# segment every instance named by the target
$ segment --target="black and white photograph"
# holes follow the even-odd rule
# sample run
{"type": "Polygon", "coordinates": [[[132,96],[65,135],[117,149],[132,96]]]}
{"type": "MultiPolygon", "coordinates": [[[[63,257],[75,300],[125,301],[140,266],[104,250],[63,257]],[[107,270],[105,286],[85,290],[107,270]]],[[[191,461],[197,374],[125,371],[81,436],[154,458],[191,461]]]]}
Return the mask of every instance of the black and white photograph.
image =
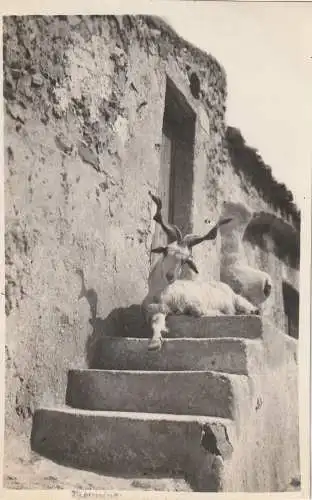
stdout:
{"type": "Polygon", "coordinates": [[[5,495],[60,490],[74,498],[114,491],[132,493],[134,498],[151,498],[154,492],[170,494],[217,493],[281,493],[309,499],[310,385],[310,336],[309,313],[311,233],[311,107],[312,43],[312,3],[154,1],[142,3],[133,11],[131,1],[104,13],[79,8],[66,14],[66,5],[51,5],[51,11],[17,13],[2,13],[3,233],[3,360],[4,395],[3,486],[5,495]]]}

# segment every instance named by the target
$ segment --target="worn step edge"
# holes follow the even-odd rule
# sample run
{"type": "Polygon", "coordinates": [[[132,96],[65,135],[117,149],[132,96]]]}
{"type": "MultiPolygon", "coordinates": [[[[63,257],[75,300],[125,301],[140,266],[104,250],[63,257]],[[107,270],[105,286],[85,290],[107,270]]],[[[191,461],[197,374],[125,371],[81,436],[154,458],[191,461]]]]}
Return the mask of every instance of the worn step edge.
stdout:
{"type": "Polygon", "coordinates": [[[230,459],[236,440],[235,429],[231,420],[201,416],[176,415],[124,412],[91,411],[62,408],[54,409],[40,408],[34,413],[31,440],[32,450],[47,458],[64,465],[103,473],[124,474],[136,474],[153,473],[175,475],[182,474],[196,491],[220,491],[222,483],[223,461],[230,459]]]}
{"type": "Polygon", "coordinates": [[[226,337],[220,338],[176,338],[164,339],[161,351],[148,351],[149,339],[127,337],[123,338],[117,337],[107,337],[102,339],[98,347],[98,353],[96,366],[91,367],[96,369],[143,370],[175,371],[184,370],[194,371],[201,370],[211,370],[230,373],[248,375],[250,367],[261,365],[262,347],[259,339],[253,339],[226,337]]]}
{"type": "Polygon", "coordinates": [[[198,337],[203,338],[222,337],[261,338],[263,334],[262,318],[260,316],[248,315],[237,315],[231,316],[227,315],[221,316],[205,316],[197,318],[185,315],[172,315],[167,317],[168,332],[165,336],[169,338],[186,337],[198,337]]]}
{"type": "Polygon", "coordinates": [[[233,419],[237,414],[239,407],[250,394],[250,384],[247,376],[221,373],[213,371],[148,371],[79,369],[77,370],[69,370],[66,397],[66,403],[72,407],[95,410],[127,411],[157,413],[184,414],[200,414],[233,419]]]}
{"type": "Polygon", "coordinates": [[[59,414],[77,415],[83,417],[110,417],[118,419],[143,420],[153,421],[180,422],[187,422],[210,423],[219,422],[225,425],[234,424],[231,419],[210,416],[198,414],[191,415],[187,414],[177,414],[161,413],[157,412],[153,413],[145,412],[121,411],[101,410],[92,410],[75,408],[65,405],[58,407],[53,407],[43,406],[35,410],[35,413],[48,412],[53,412],[59,414]]]}

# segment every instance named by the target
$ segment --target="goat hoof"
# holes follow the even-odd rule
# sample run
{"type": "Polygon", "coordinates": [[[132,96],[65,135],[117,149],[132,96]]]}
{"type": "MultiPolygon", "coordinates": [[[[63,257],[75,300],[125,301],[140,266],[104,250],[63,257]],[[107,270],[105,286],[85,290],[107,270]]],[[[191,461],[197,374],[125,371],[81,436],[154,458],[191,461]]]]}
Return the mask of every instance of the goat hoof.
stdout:
{"type": "Polygon", "coordinates": [[[152,339],[149,344],[148,346],[148,350],[152,351],[156,351],[161,349],[162,343],[162,339],[152,339]]]}

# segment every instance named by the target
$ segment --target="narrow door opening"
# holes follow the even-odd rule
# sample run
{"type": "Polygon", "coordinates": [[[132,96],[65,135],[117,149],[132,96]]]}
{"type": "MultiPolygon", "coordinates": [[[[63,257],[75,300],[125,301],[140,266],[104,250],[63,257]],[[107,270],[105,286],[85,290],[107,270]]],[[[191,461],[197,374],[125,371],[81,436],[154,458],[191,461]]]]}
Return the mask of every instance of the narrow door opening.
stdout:
{"type": "MultiPolygon", "coordinates": [[[[185,98],[172,83],[170,79],[167,79],[162,135],[162,142],[160,175],[158,192],[163,204],[163,217],[171,223],[175,224],[180,228],[183,234],[191,231],[191,216],[193,181],[193,168],[196,115],[187,102],[185,98]]],[[[153,241],[153,246],[167,245],[167,238],[160,227],[156,225],[153,241]]]]}
{"type": "Polygon", "coordinates": [[[298,339],[299,335],[299,294],[288,282],[283,282],[283,292],[284,308],[286,319],[286,330],[289,336],[298,339]]]}

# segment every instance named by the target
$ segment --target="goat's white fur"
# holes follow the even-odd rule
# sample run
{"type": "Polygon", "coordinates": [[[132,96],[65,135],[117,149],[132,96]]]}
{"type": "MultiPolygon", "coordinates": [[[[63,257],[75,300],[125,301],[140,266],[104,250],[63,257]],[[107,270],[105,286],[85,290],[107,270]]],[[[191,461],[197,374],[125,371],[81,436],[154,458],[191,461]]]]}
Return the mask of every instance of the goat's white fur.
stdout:
{"type": "Polygon", "coordinates": [[[178,280],[184,262],[191,257],[191,251],[186,247],[182,247],[175,242],[168,245],[166,254],[160,257],[151,270],[148,280],[149,291],[142,304],[147,319],[150,323],[152,330],[152,338],[149,345],[149,349],[157,349],[161,346],[162,332],[166,332],[166,315],[171,314],[186,314],[194,316],[207,316],[227,314],[231,315],[238,314],[257,314],[257,310],[250,302],[235,293],[227,284],[212,280],[207,282],[184,280],[178,280]],[[168,283],[167,276],[169,270],[172,275],[172,282],[168,283]]]}

